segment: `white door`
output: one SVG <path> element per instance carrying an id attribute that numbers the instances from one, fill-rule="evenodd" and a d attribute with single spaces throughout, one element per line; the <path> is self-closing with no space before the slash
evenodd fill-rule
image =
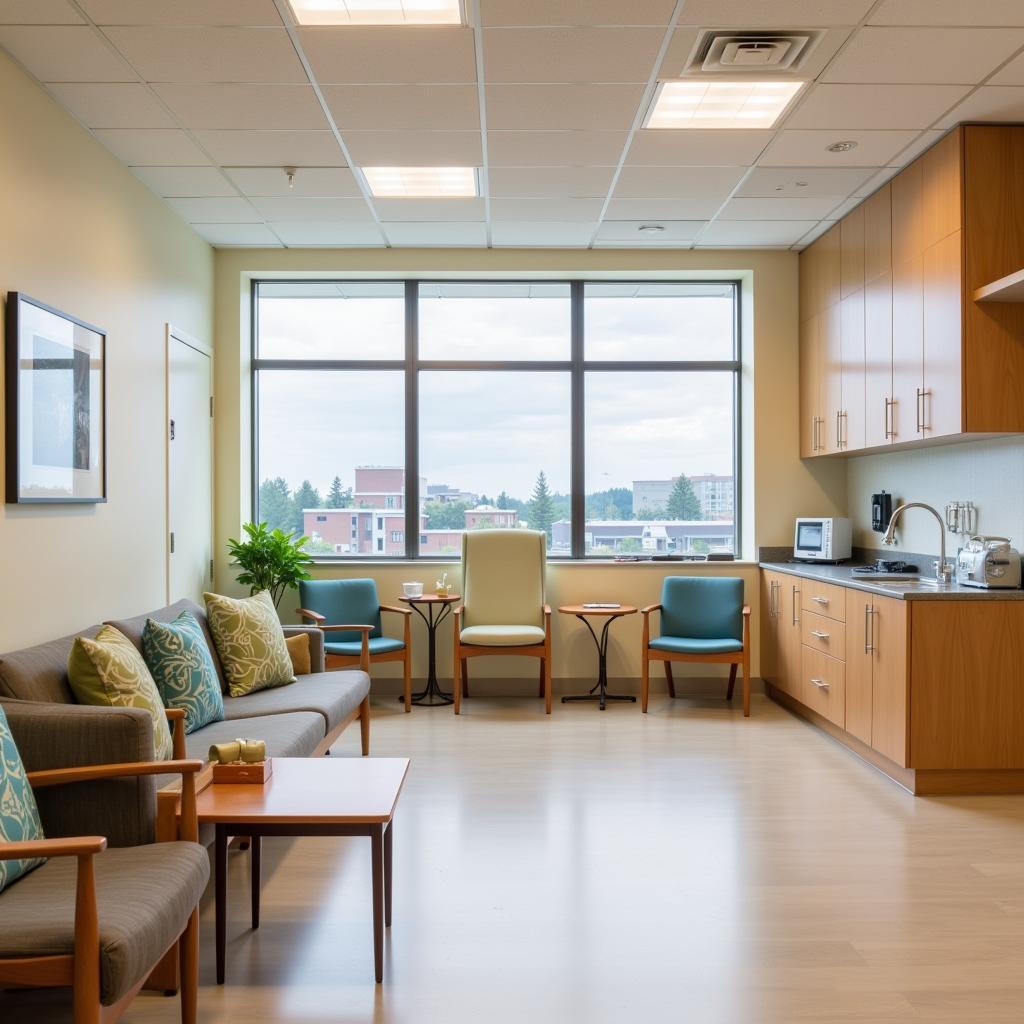
<path id="1" fill-rule="evenodd" d="M 213 492 L 212 487 L 213 457 L 212 353 L 207 347 L 168 325 L 166 342 L 167 390 L 167 510 L 168 528 L 167 551 L 167 598 L 170 603 L 185 597 L 202 603 L 202 592 L 212 587 Z"/>

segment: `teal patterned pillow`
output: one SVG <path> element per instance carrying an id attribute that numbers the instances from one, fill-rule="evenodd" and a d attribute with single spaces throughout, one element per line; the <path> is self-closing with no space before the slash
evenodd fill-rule
<path id="1" fill-rule="evenodd" d="M 147 665 L 156 683 L 166 708 L 182 708 L 185 712 L 185 732 L 190 733 L 210 723 L 224 719 L 223 699 L 216 670 L 201 625 L 189 611 L 183 611 L 173 622 L 165 623 L 148 618 L 143 633 L 143 651 Z"/>
<path id="2" fill-rule="evenodd" d="M 44 839 L 44 836 L 35 799 L 28 781 L 21 758 L 13 739 L 4 711 L 0 707 L 0 842 L 19 842 Z M 0 861 L 0 891 L 21 876 L 44 863 L 46 858 L 37 858 L 12 861 Z"/>

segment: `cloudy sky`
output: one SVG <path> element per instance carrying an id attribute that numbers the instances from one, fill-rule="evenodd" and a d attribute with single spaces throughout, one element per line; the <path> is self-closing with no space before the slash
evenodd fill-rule
<path id="1" fill-rule="evenodd" d="M 472 371 L 422 370 L 420 376 L 420 470 L 430 483 L 444 483 L 493 497 L 503 489 L 515 497 L 528 498 L 538 471 L 544 469 L 553 490 L 569 490 L 570 380 L 565 371 Z M 686 374 L 651 372 L 591 372 L 586 377 L 587 491 L 630 485 L 634 479 L 663 479 L 677 474 L 730 473 L 732 461 L 732 379 L 729 373 Z M 404 457 L 404 377 L 402 371 L 263 370 L 259 374 L 260 478 L 283 476 L 293 487 L 307 477 L 323 492 L 336 474 L 350 487 L 356 464 L 402 465 Z M 568 285 L 422 285 L 420 305 L 420 358 L 459 360 L 568 360 L 570 340 Z M 335 297 L 295 297 L 298 285 L 273 286 L 286 295 L 261 299 L 259 306 L 259 350 L 262 358 L 402 359 L 404 351 L 402 284 L 398 282 L 345 286 L 349 297 L 338 297 L 334 284 L 316 288 Z M 600 285 L 601 294 L 587 294 L 585 313 L 585 358 L 607 360 L 730 359 L 732 343 L 732 309 L 729 297 L 663 295 L 635 296 L 636 286 Z M 670 285 L 649 288 L 663 294 Z"/>

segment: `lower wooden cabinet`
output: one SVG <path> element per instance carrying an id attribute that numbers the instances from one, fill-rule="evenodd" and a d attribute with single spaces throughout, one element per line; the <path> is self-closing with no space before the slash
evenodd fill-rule
<path id="1" fill-rule="evenodd" d="M 788 574 L 764 572 L 762 576 L 762 599 L 761 606 L 763 610 L 761 658 L 762 662 L 762 677 L 795 699 L 801 699 L 801 682 L 800 667 L 802 618 L 801 601 L 802 579 Z"/>
<path id="2" fill-rule="evenodd" d="M 806 646 L 802 648 L 801 667 L 802 671 L 800 700 L 806 706 L 841 728 L 845 728 L 845 663 Z"/>

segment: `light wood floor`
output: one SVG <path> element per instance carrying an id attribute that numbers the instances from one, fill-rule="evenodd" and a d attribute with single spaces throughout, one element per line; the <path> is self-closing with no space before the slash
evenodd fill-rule
<path id="1" fill-rule="evenodd" d="M 227 986 L 213 984 L 212 906 L 204 904 L 200 1018 L 203 1024 L 270 1022 L 375 1022 L 379 1024 L 669 1024 L 763 1024 L 779 1022 L 1020 1022 L 1024 1017 L 1024 797 L 915 799 L 812 729 L 758 695 L 749 720 L 722 702 L 655 699 L 646 717 L 635 707 L 557 706 L 549 719 L 537 700 L 469 700 L 460 719 L 443 707 L 403 713 L 390 701 L 375 708 L 373 753 L 414 758 L 395 832 L 395 909 L 383 987 L 373 985 L 368 842 L 357 840 L 266 840 L 262 928 L 247 931 L 247 858 L 232 854 Z M 146 994 L 124 1019 L 135 1024 L 176 1022 L 178 1001 Z M 0 997 L 0 1019 L 45 1024 L 47 999 Z M 354 755 L 358 735 L 351 729 L 334 754 Z"/>

